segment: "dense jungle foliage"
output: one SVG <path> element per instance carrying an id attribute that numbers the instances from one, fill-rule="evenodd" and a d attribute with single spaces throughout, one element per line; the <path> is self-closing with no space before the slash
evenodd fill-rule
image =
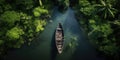
<path id="1" fill-rule="evenodd" d="M 45 3 L 47 3 L 46 1 L 44 4 L 40 1 L 42 0 L 0 0 L 0 57 L 2 57 L 6 54 L 8 50 L 15 48 L 19 48 L 24 44 L 30 45 L 30 43 L 34 38 L 35 37 L 44 30 L 44 28 L 47 23 L 47 21 L 50 17 L 50 13 L 48 12 L 51 12 L 47 10 L 50 8 L 46 5 L 49 5 Z"/>
<path id="2" fill-rule="evenodd" d="M 62 10 L 62 11 L 70 7 L 74 9 L 76 16 L 77 19 L 80 24 L 84 30 L 88 35 L 89 40 L 93 45 L 99 53 L 99 55 L 100 55 L 106 58 L 106 60 L 120 60 L 120 36 L 119 38 L 120 34 L 120 0 L 0 0 L 0 58 L 3 58 L 9 50 L 15 48 L 19 48 L 23 45 L 25 44 L 30 45 L 31 41 L 40 33 L 44 30 L 44 28 L 47 24 L 49 19 L 51 16 L 52 9 L 56 6 L 58 6 L 60 11 Z"/>
<path id="3" fill-rule="evenodd" d="M 120 60 L 120 36 L 119 38 L 120 34 L 120 8 L 119 4 L 120 6 L 119 0 L 79 0 L 78 2 L 80 3 L 76 4 L 75 10 L 77 10 L 77 17 L 80 23 L 84 29 L 88 34 L 89 41 L 90 41 L 99 53 L 100 55 L 106 58 L 106 60 Z"/>

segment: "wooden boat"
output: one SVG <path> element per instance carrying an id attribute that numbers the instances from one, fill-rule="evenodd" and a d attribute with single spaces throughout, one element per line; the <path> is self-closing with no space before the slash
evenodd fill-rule
<path id="1" fill-rule="evenodd" d="M 63 29 L 61 24 L 60 22 L 57 28 L 56 27 L 55 38 L 56 46 L 59 54 L 61 54 L 63 50 L 63 46 L 64 36 Z"/>

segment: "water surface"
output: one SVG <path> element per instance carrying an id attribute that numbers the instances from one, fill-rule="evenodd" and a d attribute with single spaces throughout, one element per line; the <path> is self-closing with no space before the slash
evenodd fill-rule
<path id="1" fill-rule="evenodd" d="M 54 22 L 49 22 L 47 26 L 46 26 L 44 31 L 31 43 L 31 46 L 25 46 L 19 49 L 12 51 L 8 52 L 8 54 L 5 59 L 6 60 L 101 60 L 103 59 L 98 56 L 97 57 L 97 52 L 95 50 L 92 46 L 87 39 L 83 30 L 75 18 L 74 11 L 70 8 L 67 9 L 64 13 L 60 13 L 57 9 L 56 7 L 53 11 L 52 18 L 50 19 Z M 63 54 L 58 54 L 57 50 L 56 49 L 54 36 L 55 30 L 59 22 L 60 23 L 63 25 L 64 34 L 65 38 L 64 43 L 64 49 L 62 53 Z M 78 44 L 76 45 L 72 48 L 68 47 L 69 43 L 72 41 L 71 37 L 76 37 L 77 40 L 73 43 Z"/>

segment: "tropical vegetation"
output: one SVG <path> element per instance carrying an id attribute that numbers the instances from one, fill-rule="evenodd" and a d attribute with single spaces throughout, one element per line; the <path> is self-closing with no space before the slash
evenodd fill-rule
<path id="1" fill-rule="evenodd" d="M 119 13 L 120 13 L 119 3 L 117 2 L 120 2 L 119 0 L 79 0 L 79 2 L 76 7 L 73 8 L 75 8 L 77 12 L 76 15 L 78 19 L 78 20 L 88 35 L 89 40 L 94 47 L 95 47 L 98 52 L 99 50 L 99 55 L 101 55 L 101 56 L 106 58 L 106 60 L 119 60 L 120 58 L 119 59 L 120 53 L 119 55 L 120 51 L 120 40 L 119 42 L 120 37 L 117 36 L 120 36 L 120 20 L 119 16 L 120 17 Z"/>
<path id="2" fill-rule="evenodd" d="M 0 58 L 2 58 L 6 54 L 8 50 L 16 48 L 20 48 L 22 45 L 26 44 L 30 45 L 31 41 L 40 33 L 42 32 L 47 24 L 48 20 L 51 16 L 52 9 L 56 6 L 59 6 L 59 10 L 62 11 L 67 9 L 67 7 L 70 7 L 75 11 L 76 17 L 78 21 L 88 36 L 88 38 L 90 42 L 99 53 L 99 55 L 100 55 L 106 58 L 106 60 L 120 60 L 120 36 L 119 38 L 120 34 L 120 0 L 0 0 Z M 71 46 L 72 46 L 72 42 L 68 45 Z M 74 38 L 73 39 L 74 41 Z"/>

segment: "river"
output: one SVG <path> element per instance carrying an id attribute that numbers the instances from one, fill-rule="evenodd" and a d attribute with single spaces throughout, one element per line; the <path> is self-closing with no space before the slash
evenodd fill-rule
<path id="1" fill-rule="evenodd" d="M 51 20 L 53 20 L 46 25 L 48 26 L 46 26 L 44 31 L 32 42 L 30 46 L 23 46 L 22 48 L 11 51 L 9 51 L 5 59 L 6 60 L 103 60 L 101 56 L 100 58 L 97 54 L 97 53 L 90 43 L 86 37 L 86 36 L 83 29 L 81 27 L 77 21 L 74 14 L 74 10 L 73 10 L 70 8 L 67 9 L 64 13 L 60 13 L 57 9 L 56 7 L 55 9 L 53 9 L 52 17 Z M 60 23 L 63 25 L 64 35 L 64 46 L 62 54 L 58 54 L 57 50 L 56 49 L 54 36 L 55 30 L 59 22 Z M 74 46 L 70 45 L 71 42 Z M 72 40 L 75 39 L 74 41 Z M 73 47 L 70 47 L 71 46 Z"/>

